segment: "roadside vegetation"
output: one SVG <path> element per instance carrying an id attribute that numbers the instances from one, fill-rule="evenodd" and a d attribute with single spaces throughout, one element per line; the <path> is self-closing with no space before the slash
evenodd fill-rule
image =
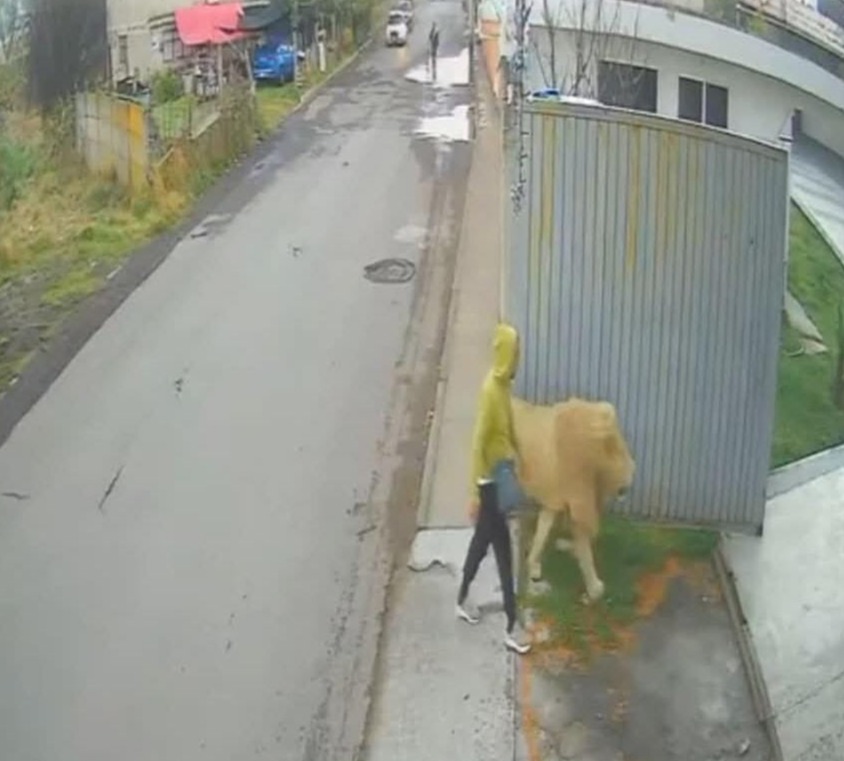
<path id="1" fill-rule="evenodd" d="M 75 149 L 73 108 L 65 98 L 49 91 L 52 102 L 47 108 L 38 100 L 42 95 L 28 81 L 39 62 L 21 53 L 10 63 L 0 64 L 0 396 L 13 384 L 33 355 L 47 345 L 67 316 L 114 275 L 130 252 L 182 219 L 196 200 L 231 163 L 222 161 L 188 164 L 192 176 L 172 190 L 171 185 L 127 192 L 114 177 L 89 173 Z M 184 94 L 181 77 L 163 74 L 152 81 L 152 119 L 165 143 L 192 135 L 213 115 L 211 106 Z M 329 70 L 323 74 L 312 69 L 299 85 L 257 88 L 258 137 L 274 132 L 308 89 L 317 85 L 352 53 L 355 39 L 348 32 L 328 55 Z"/>
<path id="2" fill-rule="evenodd" d="M 844 347 L 844 325 L 840 321 L 839 310 L 844 309 L 844 267 L 811 222 L 797 207 L 793 205 L 791 213 L 788 276 L 789 291 L 801 305 L 822 336 L 827 351 L 815 354 L 807 353 L 801 344 L 801 337 L 797 330 L 786 322 L 783 326 L 780 351 L 772 466 L 778 467 L 831 447 L 844 443 L 844 381 L 841 364 Z"/>
<path id="3" fill-rule="evenodd" d="M 190 198 L 170 193 L 156 195 L 151 192 L 130 197 L 111 177 L 96 177 L 87 172 L 73 149 L 72 113 L 60 110 L 47 117 L 27 107 L 23 97 L 21 71 L 12 65 L 0 66 L 0 86 L 5 94 L 1 107 L 4 115 L 0 135 L 0 331 L 0 394 L 15 379 L 31 356 L 51 338 L 57 326 L 78 303 L 101 286 L 131 249 L 176 222 L 188 206 Z"/>
<path id="4" fill-rule="evenodd" d="M 632 625 L 653 613 L 665 599 L 669 583 L 677 576 L 702 577 L 717 543 L 717 533 L 696 529 L 677 529 L 641 524 L 619 516 L 605 514 L 595 548 L 595 560 L 598 573 L 606 585 L 605 597 L 593 604 L 585 604 L 582 598 L 584 590 L 581 572 L 571 552 L 557 550 L 553 543 L 561 536 L 559 528 L 550 538 L 543 559 L 543 581 L 540 592 L 529 584 L 522 592 L 523 603 L 534 612 L 535 626 L 543 630 L 545 641 L 538 649 L 567 655 L 580 660 L 600 652 L 623 647 L 630 639 Z M 525 519 L 520 535 L 524 538 L 523 557 L 528 548 L 527 543 L 533 535 L 535 517 Z"/>
<path id="5" fill-rule="evenodd" d="M 354 52 L 356 46 L 351 32 L 343 35 L 329 55 L 327 69 L 324 73 L 316 67 L 310 68 L 299 83 L 290 82 L 280 86 L 271 84 L 258 85 L 256 91 L 259 119 L 263 133 L 269 133 L 277 129 L 286 116 L 300 103 L 306 92 L 319 85 L 350 57 Z"/>

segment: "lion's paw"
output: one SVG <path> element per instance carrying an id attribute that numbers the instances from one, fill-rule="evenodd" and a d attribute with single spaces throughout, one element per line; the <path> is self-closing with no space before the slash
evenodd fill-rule
<path id="1" fill-rule="evenodd" d="M 529 568 L 529 572 L 530 580 L 534 582 L 539 582 L 542 578 L 542 569 L 540 564 L 530 564 Z"/>
<path id="2" fill-rule="evenodd" d="M 603 596 L 605 589 L 605 585 L 600 579 L 596 579 L 594 583 L 587 586 L 587 591 L 589 602 L 596 602 Z"/>

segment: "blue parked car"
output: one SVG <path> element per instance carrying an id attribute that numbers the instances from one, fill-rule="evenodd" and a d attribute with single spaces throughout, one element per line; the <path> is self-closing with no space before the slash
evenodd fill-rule
<path id="1" fill-rule="evenodd" d="M 267 43 L 257 48 L 253 56 L 252 67 L 255 80 L 283 84 L 294 80 L 295 74 L 295 59 L 296 55 L 294 49 L 291 45 L 277 41 Z"/>

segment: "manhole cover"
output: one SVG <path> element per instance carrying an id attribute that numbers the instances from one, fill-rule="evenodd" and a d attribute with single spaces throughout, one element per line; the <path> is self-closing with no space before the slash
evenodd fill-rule
<path id="1" fill-rule="evenodd" d="M 389 258 L 372 263 L 364 268 L 364 276 L 372 282 L 377 283 L 392 284 L 404 283 L 410 281 L 414 276 L 416 272 L 416 267 L 414 263 L 405 259 Z"/>

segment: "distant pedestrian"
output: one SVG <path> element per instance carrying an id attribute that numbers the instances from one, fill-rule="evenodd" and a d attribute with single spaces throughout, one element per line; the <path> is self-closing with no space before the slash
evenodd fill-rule
<path id="1" fill-rule="evenodd" d="M 506 515 L 499 503 L 500 488 L 506 479 L 499 480 L 502 472 L 510 474 L 511 488 L 508 493 L 508 499 L 518 487 L 515 481 L 515 463 L 519 456 L 514 433 L 511 403 L 511 385 L 519 362 L 519 339 L 517 331 L 511 325 L 501 324 L 496 329 L 493 344 L 494 362 L 482 385 L 473 435 L 470 516 L 475 528 L 467 553 L 456 607 L 457 617 L 473 625 L 480 621 L 480 612 L 468 599 L 469 588 L 491 543 L 493 548 L 500 579 L 507 622 L 504 637 L 504 646 L 520 654 L 528 653 L 530 646 L 517 628 L 511 537 Z"/>
<path id="2" fill-rule="evenodd" d="M 435 77 L 438 50 L 439 46 L 439 30 L 435 21 L 431 27 L 428 38 L 429 44 L 429 53 L 431 66 Z"/>

